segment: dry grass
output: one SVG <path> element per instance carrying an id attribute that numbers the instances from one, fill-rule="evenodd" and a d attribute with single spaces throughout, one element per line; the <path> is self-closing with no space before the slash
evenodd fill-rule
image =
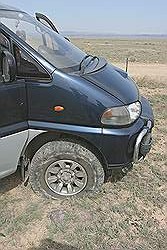
<path id="1" fill-rule="evenodd" d="M 137 81 L 141 92 L 149 99 L 153 106 L 155 117 L 154 140 L 153 148 L 143 163 L 135 165 L 133 170 L 117 182 L 109 182 L 104 185 L 102 191 L 94 197 L 81 199 L 75 199 L 51 201 L 38 198 L 32 191 L 29 186 L 25 188 L 19 183 L 17 174 L 0 181 L 0 250 L 44 250 L 48 249 L 75 250 L 86 249 L 84 250 L 101 249 L 109 250 L 134 249 L 144 249 L 148 250 L 155 249 L 167 249 L 167 174 L 166 169 L 167 165 L 166 142 L 166 138 L 167 130 L 166 126 L 167 118 L 167 83 L 165 80 L 166 74 L 162 80 L 154 75 L 150 78 L 146 71 L 146 76 L 138 72 Z M 101 44 L 101 54 L 108 55 L 108 59 L 113 57 L 112 50 L 109 45 L 105 46 L 105 41 L 97 40 L 94 41 L 90 40 L 90 52 L 94 53 L 99 52 L 97 44 Z M 119 51 L 119 58 L 124 57 L 123 51 L 128 49 L 128 41 L 126 46 L 123 44 Z M 87 46 L 88 41 L 74 41 L 82 47 Z M 144 48 L 152 46 L 142 41 L 137 42 L 142 44 Z M 163 60 L 163 63 L 167 62 L 167 54 Z M 158 41 L 151 41 L 151 44 L 156 44 Z M 147 62 L 152 62 L 150 58 L 146 58 Z M 162 57 L 158 59 L 162 63 Z M 129 45 L 130 51 L 133 47 Z"/>
<path id="2" fill-rule="evenodd" d="M 131 62 L 140 63 L 152 63 L 150 64 L 157 63 L 167 63 L 167 39 L 162 40 L 164 39 L 157 40 L 159 39 L 150 40 L 152 39 L 143 40 L 137 39 L 139 40 L 115 39 L 72 39 L 72 43 L 73 41 L 77 46 L 91 54 L 93 54 L 101 56 L 106 58 L 113 63 L 114 62 L 116 62 L 123 63 L 128 56 Z"/>

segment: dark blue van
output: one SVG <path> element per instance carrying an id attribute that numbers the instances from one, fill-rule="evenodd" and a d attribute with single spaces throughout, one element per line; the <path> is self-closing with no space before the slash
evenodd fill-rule
<path id="1" fill-rule="evenodd" d="M 132 163 L 144 158 L 151 148 L 151 132 L 153 125 L 153 114 L 149 103 L 139 92 L 135 83 L 126 72 L 107 63 L 105 59 L 86 54 L 75 46 L 66 38 L 59 34 L 53 23 L 43 15 L 37 13 L 35 18 L 17 9 L 6 6 L 0 4 L 0 139 L 0 179 L 13 173 L 19 168 L 23 180 L 28 178 L 34 190 L 43 195 L 52 198 L 82 194 L 97 191 L 103 183 L 107 175 L 114 169 L 128 169 Z"/>

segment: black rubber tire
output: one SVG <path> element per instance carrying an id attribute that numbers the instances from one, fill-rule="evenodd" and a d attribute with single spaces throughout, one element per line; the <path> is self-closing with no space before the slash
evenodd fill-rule
<path id="1" fill-rule="evenodd" d="M 80 144 L 72 141 L 62 140 L 60 141 L 52 141 L 45 144 L 36 152 L 31 162 L 29 170 L 29 179 L 33 190 L 38 194 L 48 198 L 62 198 L 67 196 L 62 196 L 57 194 L 50 189 L 47 185 L 44 177 L 46 170 L 54 161 L 66 159 L 67 160 L 72 160 L 77 162 L 83 166 L 87 174 L 87 183 L 84 189 L 79 193 L 74 196 L 81 196 L 86 194 L 90 194 L 96 192 L 98 192 L 101 186 L 104 182 L 105 175 L 104 170 L 102 165 L 94 153 L 92 153 L 90 149 L 88 149 L 87 145 Z"/>

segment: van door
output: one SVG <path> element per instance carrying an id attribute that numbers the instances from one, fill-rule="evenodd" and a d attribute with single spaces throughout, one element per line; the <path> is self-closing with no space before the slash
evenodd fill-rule
<path id="1" fill-rule="evenodd" d="M 21 152 L 28 137 L 27 109 L 26 91 L 25 82 L 17 80 L 13 82 L 9 82 L 8 79 L 9 78 L 8 65 L 1 60 L 0 81 L 0 178 L 4 177 L 16 171 Z M 4 50 L 11 52 L 11 45 L 10 41 L 6 35 L 1 32 L 0 35 L 0 45 L 1 51 Z M 2 58 L 1 54 L 0 58 Z"/>

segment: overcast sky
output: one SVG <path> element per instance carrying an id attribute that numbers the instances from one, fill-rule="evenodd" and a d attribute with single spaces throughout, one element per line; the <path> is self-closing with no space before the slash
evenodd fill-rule
<path id="1" fill-rule="evenodd" d="M 32 0 L 0 0 L 0 3 L 8 4 L 19 8 L 31 14 L 34 14 L 34 12 L 41 12 L 45 14 L 49 17 L 56 22 L 58 28 L 62 31 L 81 31 L 93 33 L 107 33 L 130 34 L 145 34 L 143 33 L 152 34 L 167 34 L 167 0 Z"/>

